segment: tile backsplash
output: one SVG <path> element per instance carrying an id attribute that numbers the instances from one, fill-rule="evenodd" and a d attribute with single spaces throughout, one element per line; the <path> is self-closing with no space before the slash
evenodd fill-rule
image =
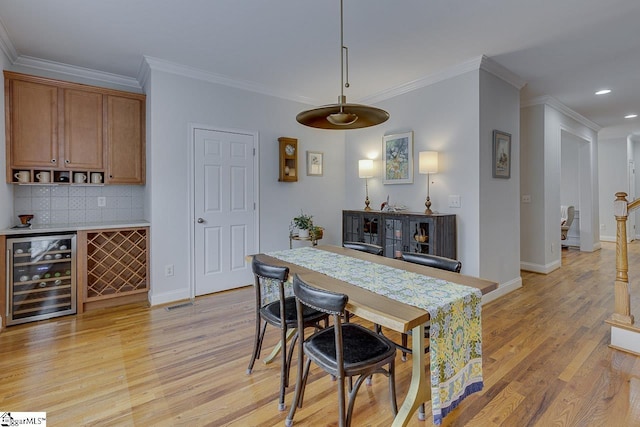
<path id="1" fill-rule="evenodd" d="M 144 186 L 122 185 L 88 186 L 76 186 L 64 185 L 52 186 L 30 185 L 16 185 L 14 189 L 14 217 L 17 223 L 17 216 L 23 214 L 34 214 L 31 224 L 53 224 L 90 223 L 116 221 L 139 220 L 144 219 Z M 105 206 L 99 206 L 98 198 L 104 198 Z"/>

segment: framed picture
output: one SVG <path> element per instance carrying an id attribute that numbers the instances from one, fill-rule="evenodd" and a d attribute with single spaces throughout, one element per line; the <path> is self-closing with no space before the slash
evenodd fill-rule
<path id="1" fill-rule="evenodd" d="M 383 137 L 383 169 L 384 173 L 383 180 L 383 184 L 406 184 L 413 183 L 413 132 L 391 135 L 387 135 Z"/>
<path id="2" fill-rule="evenodd" d="M 307 176 L 323 176 L 323 152 L 315 152 L 307 151 Z"/>
<path id="3" fill-rule="evenodd" d="M 495 178 L 510 179 L 511 157 L 511 134 L 502 131 L 494 130 L 493 133 L 493 177 Z"/>

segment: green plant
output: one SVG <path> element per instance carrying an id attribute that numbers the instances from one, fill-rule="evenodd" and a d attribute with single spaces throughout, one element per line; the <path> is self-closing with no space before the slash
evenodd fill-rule
<path id="1" fill-rule="evenodd" d="M 293 218 L 293 224 L 294 224 L 296 228 L 303 230 L 307 229 L 311 229 L 313 226 L 312 215 L 303 214 L 302 210 L 300 215 Z"/>

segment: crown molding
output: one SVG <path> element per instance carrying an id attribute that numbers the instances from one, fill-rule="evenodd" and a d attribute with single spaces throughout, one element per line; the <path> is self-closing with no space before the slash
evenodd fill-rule
<path id="1" fill-rule="evenodd" d="M 598 133 L 603 127 L 594 122 L 571 109 L 553 97 L 545 94 L 544 96 L 536 97 L 522 103 L 521 104 L 521 109 L 539 105 L 547 105 L 575 120 L 579 123 Z"/>
<path id="2" fill-rule="evenodd" d="M 141 86 L 138 81 L 134 78 L 124 76 L 90 69 L 32 57 L 26 56 L 19 56 L 12 64 L 18 66 L 46 71 L 53 72 L 99 82 L 132 88 L 137 91 L 141 91 Z"/>
<path id="3" fill-rule="evenodd" d="M 480 69 L 490 73 L 508 83 L 516 88 L 516 89 L 521 90 L 527 82 L 519 76 L 497 62 L 489 57 L 483 55 L 481 58 Z"/>
<path id="4" fill-rule="evenodd" d="M 9 36 L 5 26 L 2 20 L 0 18 L 0 47 L 7 57 L 12 63 L 16 60 L 18 56 L 13 44 Z"/>
<path id="5" fill-rule="evenodd" d="M 407 83 L 382 91 L 376 94 L 362 98 L 359 102 L 374 104 L 391 98 L 400 95 L 405 94 L 466 73 L 472 71 L 481 69 L 494 75 L 520 90 L 527 83 L 523 79 L 485 55 L 483 55 L 450 67 L 437 73 L 423 77 Z"/>
<path id="6" fill-rule="evenodd" d="M 373 104 L 389 99 L 393 97 L 411 92 L 418 89 L 426 87 L 447 79 L 461 75 L 470 71 L 476 70 L 480 68 L 481 57 L 479 57 L 446 69 L 440 72 L 420 78 L 410 82 L 379 92 L 376 94 L 362 98 L 358 102 Z"/>
<path id="7" fill-rule="evenodd" d="M 275 97 L 292 101 L 311 105 L 315 105 L 314 101 L 308 97 L 294 96 L 280 92 L 269 87 L 252 82 L 234 79 L 221 75 L 195 68 L 144 55 L 143 60 L 147 65 L 142 65 L 138 78 L 144 81 L 150 76 L 146 75 L 152 70 L 165 72 L 203 81 L 222 85 Z"/>

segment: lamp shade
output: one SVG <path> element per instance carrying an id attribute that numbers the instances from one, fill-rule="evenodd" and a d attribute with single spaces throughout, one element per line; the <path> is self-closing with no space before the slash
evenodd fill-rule
<path id="1" fill-rule="evenodd" d="M 438 152 L 434 151 L 425 151 L 419 153 L 419 174 L 432 174 L 438 172 Z"/>
<path id="2" fill-rule="evenodd" d="M 373 160 L 369 159 L 362 159 L 364 160 L 359 160 L 359 178 L 372 178 L 373 176 L 374 169 Z"/>

